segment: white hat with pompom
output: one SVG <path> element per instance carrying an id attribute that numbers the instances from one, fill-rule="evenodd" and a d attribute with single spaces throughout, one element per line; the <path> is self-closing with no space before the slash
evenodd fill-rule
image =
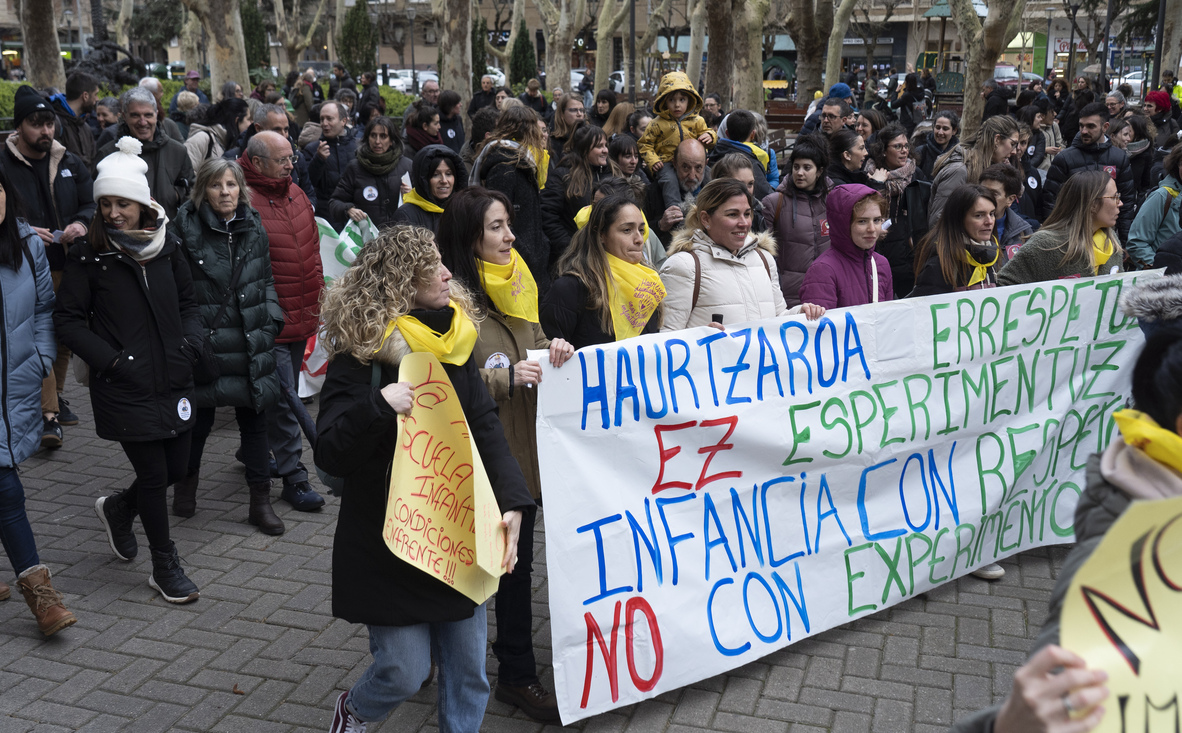
<path id="1" fill-rule="evenodd" d="M 122 198 L 150 206 L 152 201 L 151 192 L 147 180 L 148 164 L 139 156 L 142 152 L 142 143 L 133 137 L 123 136 L 116 144 L 115 150 L 97 163 L 97 175 L 93 185 L 93 197 L 96 201 L 102 197 Z"/>

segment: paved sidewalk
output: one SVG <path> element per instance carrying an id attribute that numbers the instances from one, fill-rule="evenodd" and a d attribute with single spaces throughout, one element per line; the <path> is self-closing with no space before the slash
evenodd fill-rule
<path id="1" fill-rule="evenodd" d="M 247 497 L 242 468 L 232 457 L 238 441 L 231 411 L 221 411 L 207 446 L 196 517 L 171 522 L 183 563 L 203 593 L 197 603 L 169 606 L 146 584 L 151 564 L 137 523 L 142 552 L 133 563 L 114 559 L 93 510 L 95 498 L 131 483 L 131 469 L 118 446 L 94 436 L 89 401 L 83 389 L 71 383 L 68 396 L 82 423 L 67 430 L 63 449 L 40 453 L 22 467 L 28 508 L 41 555 L 79 623 L 47 641 L 40 636 L 6 564 L 0 578 L 14 586 L 12 599 L 0 603 L 0 733 L 35 731 L 327 731 L 334 701 L 368 666 L 368 643 L 364 628 L 331 618 L 331 549 L 338 504 L 333 497 L 319 513 L 299 514 L 273 496 L 288 531 L 280 537 L 266 537 L 246 523 Z M 687 733 L 707 730 L 759 733 L 946 731 L 952 720 L 1005 696 L 1012 676 L 1044 619 L 1051 587 L 1068 550 L 1061 547 L 1029 552 L 1005 563 L 1007 577 L 994 584 L 968 577 L 880 613 L 809 639 L 727 674 L 575 725 L 580 730 Z M 544 515 L 539 514 L 535 578 L 535 643 L 545 685 L 552 684 L 546 581 Z M 437 731 L 433 686 L 415 696 L 372 732 Z M 492 699 L 482 730 L 500 733 L 550 730 Z M 489 673 L 495 676 L 496 662 L 489 652 Z"/>

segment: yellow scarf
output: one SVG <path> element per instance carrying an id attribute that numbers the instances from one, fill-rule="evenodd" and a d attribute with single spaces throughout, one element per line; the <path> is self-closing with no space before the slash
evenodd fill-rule
<path id="1" fill-rule="evenodd" d="M 418 191 L 412 188 L 411 191 L 403 195 L 403 203 L 409 203 L 417 206 L 424 211 L 437 214 L 443 212 L 443 208 L 419 195 Z"/>
<path id="2" fill-rule="evenodd" d="M 1093 236 L 1093 242 L 1094 272 L 1098 275 L 1101 267 L 1107 262 L 1114 252 L 1114 247 L 1107 235 L 1104 229 L 1098 229 Z"/>
<path id="3" fill-rule="evenodd" d="M 574 219 L 577 229 L 582 229 L 587 225 L 593 206 L 589 205 L 580 209 L 576 214 Z M 646 239 L 648 238 L 649 226 L 646 218 L 642 212 L 643 226 L 641 234 Z"/>
<path id="4" fill-rule="evenodd" d="M 611 276 L 607 284 L 613 325 L 617 341 L 639 335 L 665 296 L 666 292 L 656 272 L 643 265 L 630 263 L 610 254 L 606 254 Z"/>
<path id="5" fill-rule="evenodd" d="M 550 155 L 548 150 L 541 150 L 531 147 L 529 149 L 532 155 L 537 168 L 537 179 L 539 191 L 544 188 L 547 178 L 550 160 Z"/>
<path id="6" fill-rule="evenodd" d="M 988 274 L 988 270 L 996 264 L 1000 256 L 1001 247 L 999 246 L 992 261 L 984 264 L 975 260 L 967 250 L 965 252 L 965 257 L 968 262 L 973 268 L 967 287 L 970 288 L 977 283 L 987 280 Z"/>
<path id="7" fill-rule="evenodd" d="M 380 351 L 382 346 L 397 328 L 414 352 L 431 352 L 442 362 L 458 365 L 464 364 L 470 356 L 478 336 L 475 326 L 472 322 L 455 303 L 450 303 L 453 310 L 452 320 L 447 334 L 439 334 L 411 315 L 403 315 L 387 324 L 382 341 L 374 353 Z"/>
<path id="8" fill-rule="evenodd" d="M 1127 444 L 1140 450 L 1156 461 L 1182 473 L 1182 436 L 1161 427 L 1148 415 L 1136 410 L 1124 409 L 1114 413 L 1113 418 L 1121 432 L 1122 437 Z"/>
<path id="9" fill-rule="evenodd" d="M 484 290 L 498 310 L 507 316 L 517 317 L 532 323 L 539 323 L 538 306 L 538 289 L 531 272 L 516 250 L 512 248 L 510 263 L 502 265 L 482 261 L 482 279 Z"/>

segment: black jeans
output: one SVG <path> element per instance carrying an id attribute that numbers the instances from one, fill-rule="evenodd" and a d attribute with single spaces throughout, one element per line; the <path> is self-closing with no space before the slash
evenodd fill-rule
<path id="1" fill-rule="evenodd" d="M 531 580 L 534 540 L 534 530 L 537 508 L 532 507 L 523 511 L 519 538 L 517 563 L 512 573 L 501 576 L 495 604 L 497 636 L 491 647 L 499 662 L 498 683 L 513 687 L 527 686 L 538 681 L 532 641 L 532 615 Z"/>
<path id="2" fill-rule="evenodd" d="M 246 468 L 245 472 L 247 483 L 254 484 L 269 481 L 270 477 L 269 462 L 269 446 L 267 438 L 267 420 L 265 412 L 256 412 L 252 407 L 235 407 L 235 416 L 241 439 L 242 458 Z M 192 433 L 192 443 L 188 463 L 188 475 L 193 476 L 198 474 L 206 441 L 212 429 L 216 414 L 216 408 L 196 408 L 195 424 Z"/>
<path id="3" fill-rule="evenodd" d="M 166 496 L 168 486 L 182 479 L 188 465 L 191 437 L 191 432 L 187 431 L 176 437 L 162 440 L 139 442 L 120 442 L 136 474 L 136 483 L 121 495 L 124 501 L 139 514 L 151 549 L 164 550 L 171 546 Z"/>

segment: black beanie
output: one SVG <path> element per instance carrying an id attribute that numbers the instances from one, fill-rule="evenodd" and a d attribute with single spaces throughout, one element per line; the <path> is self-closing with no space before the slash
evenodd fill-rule
<path id="1" fill-rule="evenodd" d="M 32 86 L 24 85 L 17 88 L 14 101 L 14 127 L 19 126 L 23 120 L 40 110 L 51 110 L 48 103 Z"/>

